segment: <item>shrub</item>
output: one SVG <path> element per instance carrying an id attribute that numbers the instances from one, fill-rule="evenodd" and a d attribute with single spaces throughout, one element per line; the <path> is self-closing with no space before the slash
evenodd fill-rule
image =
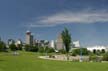
<path id="1" fill-rule="evenodd" d="M 38 47 L 38 51 L 41 53 L 44 53 L 45 51 L 44 47 Z"/>
<path id="2" fill-rule="evenodd" d="M 102 57 L 95 55 L 90 55 L 89 58 L 90 61 L 97 62 L 101 62 L 102 61 Z"/>
<path id="3" fill-rule="evenodd" d="M 4 42 L 0 41 L 0 51 L 2 52 L 3 50 L 3 52 L 7 50 L 6 46 Z"/>
<path id="4" fill-rule="evenodd" d="M 26 50 L 24 51 L 30 51 L 30 45 L 25 45 L 24 49 Z"/>
<path id="5" fill-rule="evenodd" d="M 25 49 L 26 51 L 37 52 L 38 51 L 38 47 L 36 46 L 25 45 Z"/>
<path id="6" fill-rule="evenodd" d="M 52 53 L 56 51 L 52 48 L 47 48 L 46 52 L 48 53 Z"/>
<path id="7" fill-rule="evenodd" d="M 105 53 L 105 49 L 103 49 L 102 48 L 101 53 Z"/>
<path id="8" fill-rule="evenodd" d="M 11 50 L 11 51 L 15 51 L 18 50 L 18 49 L 15 44 L 10 44 L 9 47 Z"/>
<path id="9" fill-rule="evenodd" d="M 89 53 L 89 51 L 85 48 L 80 48 L 82 49 L 78 48 L 77 49 L 73 49 L 72 52 L 72 56 L 80 55 L 82 51 L 82 55 L 88 55 Z"/>
<path id="10" fill-rule="evenodd" d="M 20 44 L 17 45 L 18 50 L 22 50 L 22 45 Z"/>
<path id="11" fill-rule="evenodd" d="M 97 50 L 96 53 L 98 56 L 101 55 L 101 51 L 99 50 Z"/>
<path id="12" fill-rule="evenodd" d="M 108 61 L 108 52 L 104 54 L 103 55 L 103 61 Z"/>
<path id="13" fill-rule="evenodd" d="M 58 53 L 66 54 L 66 51 L 64 49 L 62 49 L 58 51 L 60 52 Z"/>
<path id="14" fill-rule="evenodd" d="M 34 52 L 38 52 L 38 47 L 36 46 L 32 46 L 30 49 L 30 51 Z"/>

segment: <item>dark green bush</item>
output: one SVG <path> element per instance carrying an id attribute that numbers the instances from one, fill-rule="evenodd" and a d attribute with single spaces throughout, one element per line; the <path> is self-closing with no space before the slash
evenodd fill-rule
<path id="1" fill-rule="evenodd" d="M 104 54 L 103 55 L 103 61 L 108 61 L 108 52 Z"/>
<path id="2" fill-rule="evenodd" d="M 52 53 L 56 51 L 52 48 L 49 48 L 45 51 L 48 53 Z"/>
<path id="3" fill-rule="evenodd" d="M 15 51 L 18 50 L 18 49 L 15 44 L 10 44 L 9 47 L 11 50 L 11 51 Z"/>
<path id="4" fill-rule="evenodd" d="M 101 62 L 102 61 L 102 57 L 100 56 L 94 55 L 90 55 L 89 57 L 89 61 L 97 62 Z"/>
<path id="5" fill-rule="evenodd" d="M 66 51 L 64 49 L 62 49 L 58 51 L 60 52 L 58 53 L 66 54 Z"/>
<path id="6" fill-rule="evenodd" d="M 42 53 L 46 52 L 45 51 L 44 47 L 38 47 L 38 52 Z"/>
<path id="7" fill-rule="evenodd" d="M 38 52 L 38 47 L 36 46 L 32 46 L 30 49 L 30 51 L 34 52 Z"/>
<path id="8" fill-rule="evenodd" d="M 89 53 L 89 51 L 85 48 L 76 48 L 78 49 L 74 49 L 71 51 L 72 55 L 73 56 L 80 55 L 80 54 L 84 55 L 88 55 Z"/>
<path id="9" fill-rule="evenodd" d="M 4 52 L 7 51 L 7 48 L 4 42 L 0 41 L 0 52 Z"/>
<path id="10" fill-rule="evenodd" d="M 24 47 L 25 51 L 30 51 L 30 45 L 25 45 Z"/>

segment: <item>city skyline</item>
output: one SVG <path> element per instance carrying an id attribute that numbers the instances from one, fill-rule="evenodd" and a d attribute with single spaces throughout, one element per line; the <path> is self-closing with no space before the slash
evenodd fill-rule
<path id="1" fill-rule="evenodd" d="M 79 40 L 81 45 L 81 46 L 85 46 L 102 45 L 108 45 L 108 31 L 107 33 L 108 27 L 107 29 L 108 23 L 108 0 L 68 0 L 4 0 L 0 1 L 0 36 L 2 40 L 6 41 L 11 38 L 14 39 L 23 39 L 21 40 L 25 41 L 25 34 L 27 30 L 30 30 L 33 34 L 36 39 L 55 40 L 56 40 L 57 37 L 59 33 L 61 33 L 65 26 L 66 27 L 69 29 L 69 30 L 72 36 L 72 40 L 74 41 Z"/>

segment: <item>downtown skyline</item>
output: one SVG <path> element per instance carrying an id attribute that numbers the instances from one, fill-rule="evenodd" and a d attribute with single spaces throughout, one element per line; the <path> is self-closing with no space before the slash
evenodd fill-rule
<path id="1" fill-rule="evenodd" d="M 67 27 L 69 30 L 72 36 L 72 40 L 74 41 L 79 40 L 81 45 L 81 46 L 85 46 L 104 45 L 108 45 L 108 31 L 107 33 L 108 27 L 107 29 L 108 23 L 108 0 L 1 0 L 0 3 L 0 36 L 2 39 L 2 40 L 6 41 L 11 38 L 14 39 L 23 39 L 21 40 L 25 41 L 25 34 L 27 30 L 30 30 L 33 34 L 36 39 L 55 40 L 59 34 L 65 28 L 63 27 Z"/>

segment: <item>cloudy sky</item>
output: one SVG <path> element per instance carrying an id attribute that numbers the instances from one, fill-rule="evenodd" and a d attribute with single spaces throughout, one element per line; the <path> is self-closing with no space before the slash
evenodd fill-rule
<path id="1" fill-rule="evenodd" d="M 108 0 L 0 0 L 0 35 L 2 39 L 3 40 L 5 41 L 10 38 L 17 39 L 22 39 L 24 42 L 25 38 L 25 32 L 28 30 L 32 31 L 36 39 L 41 39 L 54 40 L 56 39 L 58 34 L 66 27 L 68 28 L 72 36 L 72 40 L 74 41 L 79 40 L 82 46 L 86 46 L 101 45 L 108 45 Z"/>

